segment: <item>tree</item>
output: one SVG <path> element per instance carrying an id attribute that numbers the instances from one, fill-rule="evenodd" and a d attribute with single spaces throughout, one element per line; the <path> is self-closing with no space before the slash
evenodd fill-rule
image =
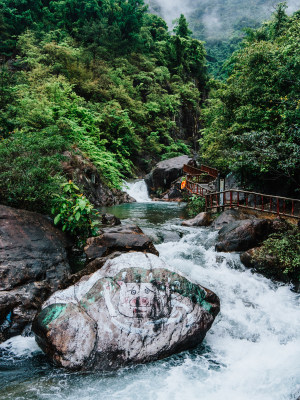
<path id="1" fill-rule="evenodd" d="M 176 22 L 176 24 L 174 28 L 174 33 L 178 36 L 184 38 L 188 38 L 192 33 L 193 32 L 189 30 L 189 25 L 184 15 L 182 14 L 181 14 L 179 19 Z"/>

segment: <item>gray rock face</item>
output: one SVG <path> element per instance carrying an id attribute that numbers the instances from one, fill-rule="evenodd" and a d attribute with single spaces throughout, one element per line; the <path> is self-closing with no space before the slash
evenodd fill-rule
<path id="1" fill-rule="evenodd" d="M 97 258 L 108 256 L 108 255 L 117 251 L 123 252 L 134 251 L 149 252 L 158 255 L 158 252 L 154 246 L 150 238 L 146 235 L 143 232 L 137 225 L 124 225 L 108 228 L 104 228 L 99 236 L 87 239 L 87 244 L 84 249 L 87 256 L 88 261 L 91 261 Z"/>
<path id="2" fill-rule="evenodd" d="M 37 342 L 43 350 L 57 365 L 71 369 L 93 369 L 106 370 L 136 363 L 143 363 L 162 358 L 183 350 L 191 348 L 201 343 L 219 311 L 219 299 L 214 293 L 187 279 L 179 273 L 174 271 L 154 254 L 128 253 L 108 261 L 102 269 L 87 277 L 82 278 L 77 284 L 54 294 L 44 303 L 41 311 L 35 320 L 33 326 Z"/>
<path id="3" fill-rule="evenodd" d="M 202 212 L 192 219 L 187 220 L 182 222 L 181 226 L 186 226 L 190 227 L 197 226 L 208 226 L 210 225 L 212 220 L 211 215 L 210 213 L 206 212 Z"/>
<path id="4" fill-rule="evenodd" d="M 84 192 L 90 201 L 96 206 L 108 206 L 125 203 L 132 203 L 136 201 L 125 192 L 117 189 L 110 189 L 103 181 L 97 169 L 89 159 L 85 158 L 78 148 L 75 155 L 74 152 L 66 151 L 64 155 L 68 161 L 63 162 L 62 165 L 65 173 L 68 178 L 73 180 L 82 187 L 84 188 Z"/>
<path id="5" fill-rule="evenodd" d="M 240 210 L 230 209 L 223 212 L 216 218 L 212 224 L 212 228 L 218 230 L 231 223 L 237 221 L 247 219 L 249 219 L 253 218 L 249 215 L 247 215 Z"/>
<path id="6" fill-rule="evenodd" d="M 232 222 L 224 226 L 219 232 L 219 237 L 218 241 L 216 245 L 216 250 L 225 252 L 236 251 L 245 251 L 258 245 L 272 233 L 272 221 L 267 219 L 257 219 L 251 220 L 245 220 Z"/>
<path id="7" fill-rule="evenodd" d="M 121 222 L 119 218 L 118 218 L 112 214 L 104 213 L 106 214 L 102 214 L 102 223 L 103 225 L 107 225 L 114 226 L 121 225 Z"/>
<path id="8" fill-rule="evenodd" d="M 145 181 L 147 185 L 150 194 L 155 194 L 159 191 L 164 192 L 171 187 L 172 182 L 178 178 L 183 175 L 183 168 L 184 164 L 188 164 L 192 159 L 185 155 L 183 156 L 176 157 L 163 161 L 159 162 L 149 174 L 145 177 Z"/>
<path id="9" fill-rule="evenodd" d="M 61 281 L 65 279 L 70 270 L 68 262 L 66 248 L 73 245 L 62 232 L 54 227 L 50 221 L 43 215 L 23 210 L 19 210 L 4 206 L 0 206 L 0 342 L 20 333 L 34 318 L 37 310 L 47 297 L 57 289 Z"/>

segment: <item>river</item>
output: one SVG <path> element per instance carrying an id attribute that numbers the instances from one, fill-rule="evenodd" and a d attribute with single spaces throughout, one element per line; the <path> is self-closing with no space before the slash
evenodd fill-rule
<path id="1" fill-rule="evenodd" d="M 34 338 L 15 337 L 0 346 L 0 399 L 20 399 L 109 400 L 170 400 L 295 400 L 300 394 L 300 295 L 291 291 L 290 286 L 275 283 L 244 268 L 237 254 L 215 253 L 214 246 L 217 233 L 209 228 L 186 228 L 180 226 L 181 219 L 186 216 L 184 204 L 150 202 L 142 182 L 128 184 L 127 191 L 141 202 L 113 207 L 107 210 L 114 213 L 126 222 L 136 223 L 153 239 L 160 254 L 168 263 L 219 295 L 221 302 L 221 311 L 204 341 L 195 349 L 150 364 L 121 369 L 110 373 L 70 373 L 50 365 L 35 343 Z"/>

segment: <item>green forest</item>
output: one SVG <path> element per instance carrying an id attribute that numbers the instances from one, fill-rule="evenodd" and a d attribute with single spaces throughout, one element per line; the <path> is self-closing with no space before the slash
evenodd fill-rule
<path id="1" fill-rule="evenodd" d="M 177 17 L 176 13 L 179 7 L 183 10 L 192 30 L 192 37 L 204 41 L 207 54 L 207 63 L 209 72 L 219 79 L 224 79 L 228 76 L 225 62 L 231 55 L 235 51 L 240 47 L 241 41 L 249 28 L 258 28 L 264 21 L 269 20 L 272 13 L 280 1 L 276 0 L 188 0 L 175 1 L 165 0 L 148 0 L 150 9 L 154 13 L 166 18 L 169 26 L 173 25 Z M 288 2 L 289 8 L 286 10 L 289 14 L 296 11 L 296 2 L 291 0 Z"/>
<path id="2" fill-rule="evenodd" d="M 65 150 L 82 154 L 92 161 L 105 181 L 112 187 L 120 188 L 123 179 L 148 172 L 156 161 L 183 154 L 198 155 L 200 159 L 226 173 L 234 170 L 249 186 L 270 181 L 270 190 L 279 187 L 287 194 L 299 197 L 300 145 L 300 100 L 299 96 L 300 64 L 300 10 L 288 17 L 284 3 L 278 6 L 271 20 L 256 29 L 249 29 L 239 48 L 226 62 L 227 81 L 215 79 L 208 69 L 206 44 L 194 38 L 185 17 L 181 14 L 171 34 L 163 19 L 148 12 L 143 0 L 0 0 L 0 91 L 0 203 L 50 214 L 55 195 L 62 195 L 67 181 L 62 169 Z"/>

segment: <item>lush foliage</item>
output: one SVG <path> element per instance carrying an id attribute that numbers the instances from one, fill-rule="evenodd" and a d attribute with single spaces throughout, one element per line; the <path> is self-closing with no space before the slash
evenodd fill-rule
<path id="1" fill-rule="evenodd" d="M 201 141 L 201 154 L 204 160 L 224 171 L 234 170 L 240 173 L 245 182 L 263 186 L 270 181 L 277 188 L 283 188 L 295 196 L 295 191 L 300 184 L 300 131 L 299 127 L 300 115 L 299 79 L 300 67 L 300 11 L 289 17 L 284 13 L 284 5 L 280 5 L 272 20 L 264 25 L 258 30 L 250 32 L 243 43 L 243 48 L 235 53 L 231 61 L 231 73 L 226 83 L 212 82 L 213 89 L 205 113 L 206 124 Z"/>
<path id="2" fill-rule="evenodd" d="M 61 168 L 62 153 L 66 147 L 66 143 L 63 137 L 57 135 L 49 132 L 49 135 L 45 136 L 39 133 L 31 133 L 24 136 L 18 132 L 11 132 L 8 138 L 0 142 L 0 203 L 12 206 L 25 208 L 33 211 L 44 212 L 48 212 L 51 206 L 51 201 L 53 194 L 60 192 L 60 184 L 63 180 Z"/>
<path id="3" fill-rule="evenodd" d="M 62 226 L 62 230 L 67 232 L 83 240 L 90 236 L 93 236 L 97 234 L 97 219 L 96 221 L 97 211 L 89 201 L 82 193 L 81 195 L 79 189 L 71 180 L 69 182 L 62 184 L 62 194 L 56 196 L 52 210 L 52 214 L 54 214 L 54 224 Z"/>
<path id="4" fill-rule="evenodd" d="M 295 228 L 284 233 L 280 233 L 272 234 L 263 244 L 256 256 L 257 261 L 263 263 L 266 256 L 271 256 L 275 263 L 282 273 L 286 275 L 288 279 L 300 281 L 300 233 L 299 229 Z"/>
<path id="5" fill-rule="evenodd" d="M 188 213 L 191 218 L 195 217 L 195 216 L 204 211 L 205 211 L 205 198 L 196 195 L 192 195 L 194 196 L 189 197 L 187 207 Z"/>
<path id="6" fill-rule="evenodd" d="M 227 75 L 227 68 L 223 66 L 224 63 L 239 46 L 241 41 L 245 34 L 245 29 L 252 28 L 258 28 L 262 21 L 269 19 L 275 7 L 281 0 L 186 0 L 181 1 L 182 10 L 186 13 L 194 37 L 205 42 L 209 70 L 216 78 L 225 78 Z M 177 8 L 172 1 L 153 0 L 149 0 L 151 10 L 166 19 L 171 27 L 172 20 L 178 17 L 175 13 Z"/>
<path id="7" fill-rule="evenodd" d="M 95 164 L 101 174 L 112 187 L 120 187 L 123 176 L 133 176 L 136 170 L 149 170 L 155 161 L 172 156 L 189 153 L 192 146 L 197 146 L 201 100 L 206 89 L 205 53 L 202 43 L 190 37 L 187 25 L 183 15 L 178 23 L 178 34 L 169 35 L 165 22 L 159 17 L 148 14 L 142 0 L 116 0 L 98 1 L 66 0 L 60 1 L 0 0 L 0 30 L 1 36 L 0 97 L 0 155 L 5 158 L 0 174 L 0 181 L 4 183 L 10 173 L 12 182 L 1 194 L 1 200 L 7 204 L 34 209 L 38 202 L 38 209 L 49 210 L 50 198 L 49 193 L 56 193 L 62 174 L 58 161 L 65 149 L 77 148 Z M 36 198 L 22 190 L 22 182 L 15 187 L 13 174 L 17 174 L 18 164 L 15 165 L 14 152 L 18 153 L 18 162 L 43 163 L 44 174 L 34 174 L 32 190 Z M 44 143 L 51 140 L 51 147 L 43 153 Z M 30 153 L 26 150 L 30 139 L 34 144 Z M 41 161 L 49 154 L 52 164 Z"/>

